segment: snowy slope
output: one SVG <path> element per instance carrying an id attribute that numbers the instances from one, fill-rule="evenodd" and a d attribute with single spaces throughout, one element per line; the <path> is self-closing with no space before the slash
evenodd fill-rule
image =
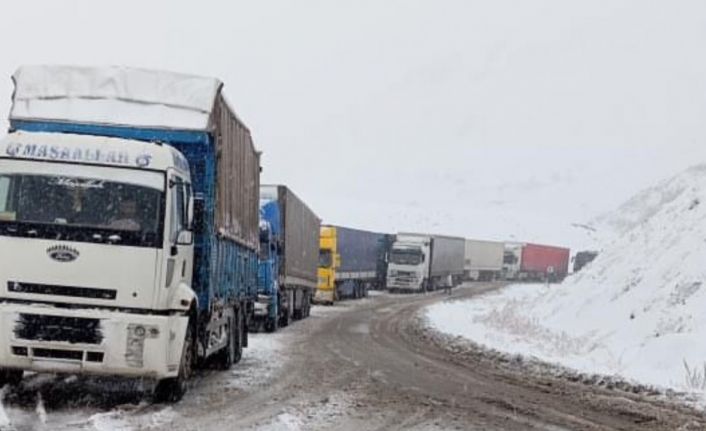
<path id="1" fill-rule="evenodd" d="M 427 314 L 430 324 L 444 332 L 465 337 L 500 350 L 528 355 L 583 371 L 619 376 L 640 382 L 683 391 L 704 390 L 704 366 L 706 362 L 706 225 L 706 165 L 700 165 L 637 195 L 613 213 L 598 220 L 599 232 L 613 234 L 603 244 L 601 254 L 589 267 L 557 286 L 517 285 L 472 301 L 441 304 L 428 308 Z"/>

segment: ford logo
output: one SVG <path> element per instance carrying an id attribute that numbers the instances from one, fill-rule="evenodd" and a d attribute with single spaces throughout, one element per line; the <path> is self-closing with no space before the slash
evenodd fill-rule
<path id="1" fill-rule="evenodd" d="M 71 262 L 77 259 L 80 255 L 79 251 L 75 249 L 68 246 L 61 245 L 57 245 L 51 247 L 47 249 L 47 253 L 50 258 L 58 262 L 66 263 L 67 262 Z"/>

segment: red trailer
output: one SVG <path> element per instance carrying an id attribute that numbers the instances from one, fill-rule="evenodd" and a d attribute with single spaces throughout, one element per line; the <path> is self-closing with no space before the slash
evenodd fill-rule
<path id="1" fill-rule="evenodd" d="M 570 250 L 566 248 L 534 244 L 525 244 L 522 248 L 520 273 L 522 278 L 541 280 L 562 280 L 568 273 L 570 254 Z"/>

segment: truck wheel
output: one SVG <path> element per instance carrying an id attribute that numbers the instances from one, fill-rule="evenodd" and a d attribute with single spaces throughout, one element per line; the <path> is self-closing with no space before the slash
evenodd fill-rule
<path id="1" fill-rule="evenodd" d="M 265 320 L 264 327 L 266 332 L 271 333 L 276 332 L 278 328 L 278 323 L 276 318 L 268 318 Z"/>
<path id="2" fill-rule="evenodd" d="M 311 308 L 311 299 L 310 295 L 307 295 L 305 299 L 304 308 L 304 318 L 306 318 L 310 316 Z"/>
<path id="3" fill-rule="evenodd" d="M 12 386 L 16 386 L 20 384 L 22 380 L 24 372 L 22 370 L 8 369 L 0 369 L 0 387 L 7 385 L 5 384 Z"/>
<path id="4" fill-rule="evenodd" d="M 156 402 L 176 403 L 182 399 L 188 388 L 188 382 L 193 372 L 193 368 L 195 356 L 193 327 L 190 322 L 187 328 L 179 369 L 178 377 L 164 379 L 158 382 L 154 392 L 154 397 Z"/>
<path id="5" fill-rule="evenodd" d="M 303 318 L 303 305 L 302 303 L 302 308 L 298 309 L 295 309 L 292 316 L 293 320 L 299 320 Z"/>
<path id="6" fill-rule="evenodd" d="M 235 329 L 235 346 L 233 360 L 234 365 L 238 363 L 242 360 L 243 353 L 243 349 L 247 335 L 247 329 L 244 316 L 242 310 L 238 310 L 235 315 L 237 326 Z"/>
<path id="7" fill-rule="evenodd" d="M 228 332 L 228 342 L 225 348 L 216 354 L 215 361 L 216 367 L 221 370 L 228 370 L 233 366 L 234 362 L 237 339 L 240 329 L 236 319 L 237 314 L 229 321 Z"/>
<path id="8" fill-rule="evenodd" d="M 290 317 L 289 310 L 287 309 L 285 309 L 280 321 L 280 327 L 286 327 L 289 325 L 290 321 Z"/>

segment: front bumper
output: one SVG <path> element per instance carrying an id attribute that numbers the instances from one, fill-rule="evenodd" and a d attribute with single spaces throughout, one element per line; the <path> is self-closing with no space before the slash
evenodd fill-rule
<path id="1" fill-rule="evenodd" d="M 335 295 L 334 290 L 329 290 L 317 289 L 315 293 L 313 302 L 317 304 L 332 304 L 335 300 Z"/>
<path id="2" fill-rule="evenodd" d="M 275 298 L 269 295 L 259 294 L 257 300 L 254 304 L 254 317 L 259 318 L 276 317 L 275 302 L 274 304 Z"/>
<path id="3" fill-rule="evenodd" d="M 388 277 L 386 283 L 388 290 L 413 291 L 422 291 L 422 284 L 419 279 L 408 277 Z"/>
<path id="4" fill-rule="evenodd" d="M 47 305 L 0 303 L 0 367 L 46 372 L 125 376 L 130 377 L 148 377 L 158 379 L 174 377 L 178 374 L 179 364 L 188 321 L 187 316 L 161 316 L 90 309 L 59 309 Z"/>

